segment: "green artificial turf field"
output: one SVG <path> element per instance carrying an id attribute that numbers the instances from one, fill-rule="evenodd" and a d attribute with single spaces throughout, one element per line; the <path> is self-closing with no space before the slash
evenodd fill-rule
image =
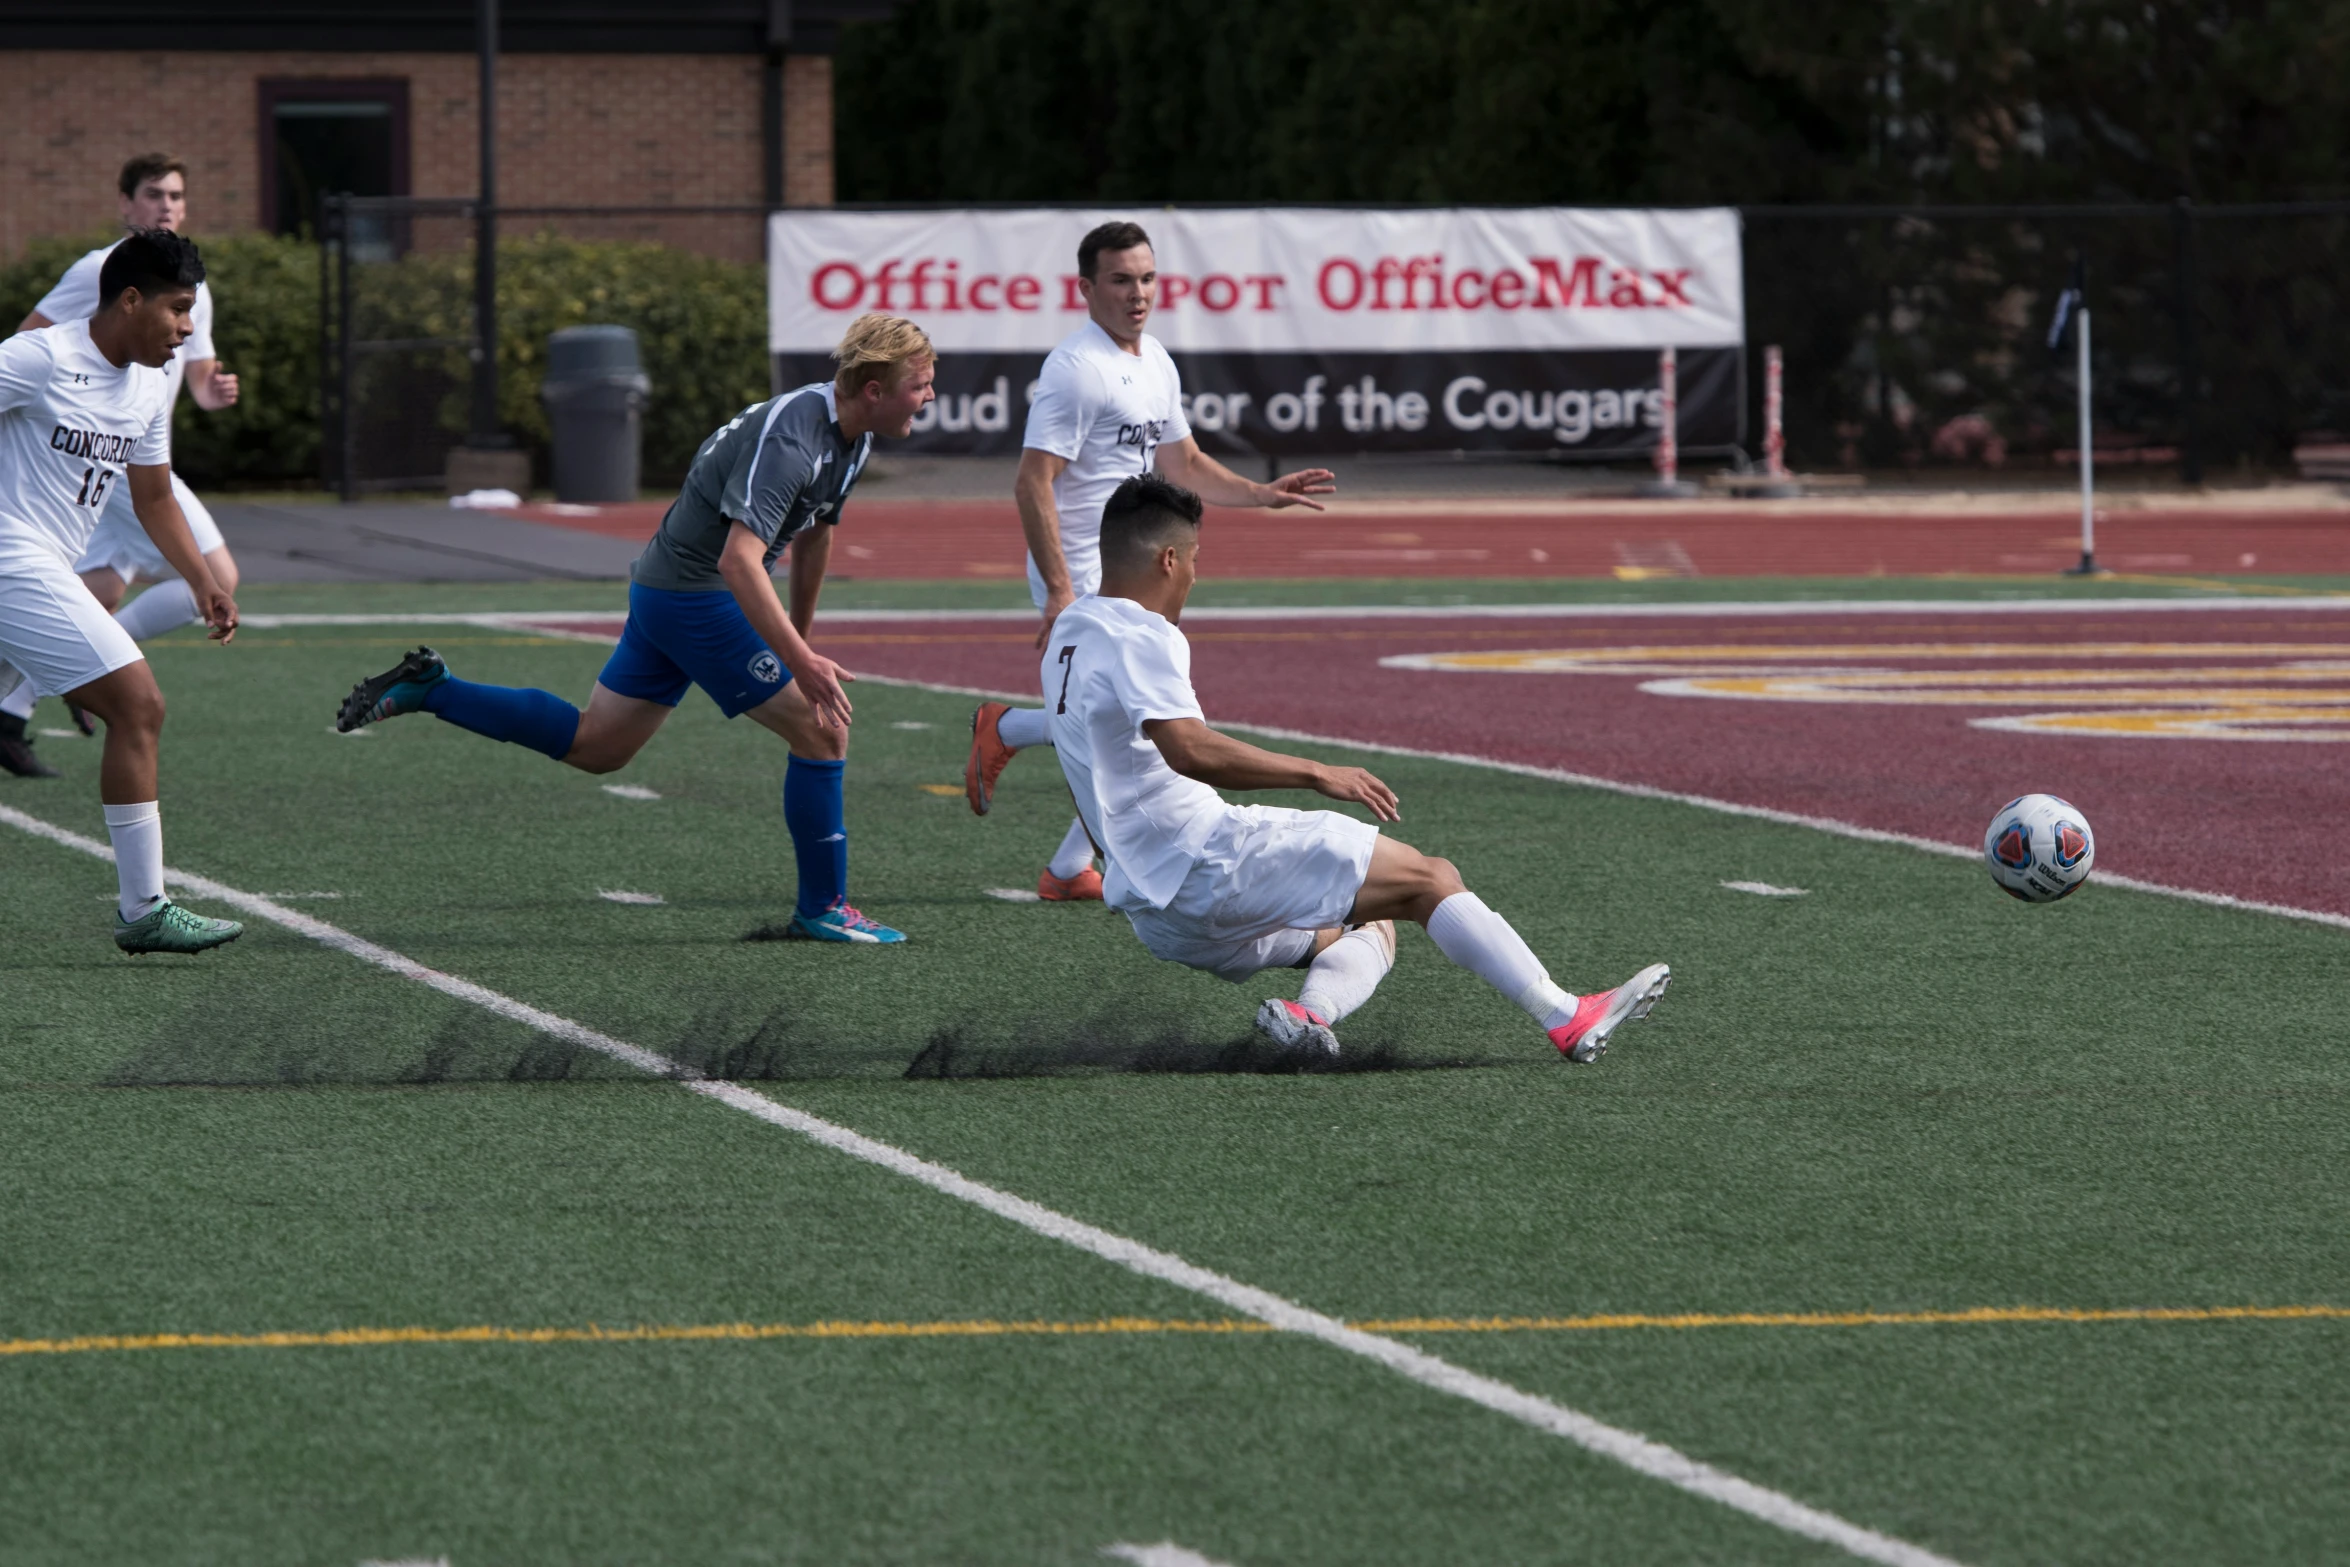
<path id="1" fill-rule="evenodd" d="M 1028 884 L 1068 818 L 1056 770 L 1017 761 L 984 822 L 958 791 L 968 699 L 863 684 L 848 782 L 856 902 L 914 937 L 894 951 L 742 939 L 788 913 L 793 875 L 777 802 L 782 745 L 694 697 L 626 773 L 596 780 L 415 716 L 351 739 L 328 732 L 340 693 L 396 656 L 398 627 L 251 630 L 225 651 L 179 633 L 151 650 L 171 703 L 164 790 L 168 861 L 1096 1225 L 1618 1425 L 1850 1521 L 1966 1562 L 2315 1562 L 2349 1540 L 2349 1116 L 2338 1017 L 2350 953 L 2341 931 L 2097 887 L 2054 908 L 2014 905 L 1967 863 L 1454 764 L 1365 757 L 1404 797 L 1405 839 L 1451 857 L 1577 989 L 1671 960 L 1674 991 L 1594 1069 L 1566 1068 L 1523 1017 L 1406 930 L 1397 972 L 1343 1032 L 1350 1070 L 1293 1075 L 1248 1042 L 1253 1006 L 1296 976 L 1239 988 L 1151 961 L 1115 915 L 990 897 Z M 1083 1563 L 1111 1543 L 1173 1541 L 1215 1563 L 1831 1561 L 1850 1558 L 1307 1338 L 1250 1330 L 1233 1312 L 266 922 L 203 960 L 122 959 L 105 940 L 112 871 L 83 853 L 0 826 L 0 1563 Z M 563 589 L 273 590 L 248 610 L 594 607 L 617 593 Z M 452 626 L 467 676 L 585 693 L 602 648 Z M 1707 1318 L 2017 1308 L 2332 1308 L 2333 1316 L 1802 1325 Z M 0 791 L 0 803 L 96 839 L 95 743 L 46 739 L 67 778 Z M 1724 890 L 1738 878 L 1811 889 L 1785 900 Z M 135 1347 L 174 1333 L 236 1344 Z"/>

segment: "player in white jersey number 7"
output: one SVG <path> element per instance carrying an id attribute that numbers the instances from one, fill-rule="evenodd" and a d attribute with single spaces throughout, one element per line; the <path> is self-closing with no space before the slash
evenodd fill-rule
<path id="1" fill-rule="evenodd" d="M 1393 919 L 1420 922 L 1441 951 L 1526 1011 L 1569 1061 L 1595 1061 L 1620 1025 L 1646 1016 L 1668 986 L 1669 968 L 1652 964 L 1619 986 L 1579 997 L 1557 986 L 1516 930 L 1465 887 L 1458 870 L 1340 812 L 1229 805 L 1216 791 L 1303 788 L 1367 808 L 1380 823 L 1401 820 L 1396 794 L 1370 772 L 1262 750 L 1208 727 L 1191 684 L 1189 645 L 1176 626 L 1196 577 L 1202 505 L 1197 496 L 1150 473 L 1120 483 L 1100 515 L 1101 593 L 1078 598 L 1057 616 L 1039 673 L 1051 737 L 1086 830 L 1107 861 L 1103 894 L 1153 954 L 1239 983 L 1270 967 L 1307 968 L 1299 998 L 1265 1000 L 1256 1026 L 1277 1044 L 1325 1059 L 1339 1054 L 1334 1026 L 1367 1001 L 1394 961 Z"/>
<path id="2" fill-rule="evenodd" d="M 233 598 L 213 577 L 173 494 L 168 463 L 172 389 L 161 368 L 187 338 L 203 268 L 196 247 L 167 230 L 133 232 L 104 259 L 95 314 L 18 334 L 0 345 L 0 697 L 26 678 L 96 714 L 107 725 L 99 785 L 120 882 L 115 943 L 128 952 L 197 952 L 236 938 L 242 927 L 182 910 L 165 896 L 157 779 L 164 700 L 136 643 L 73 572 L 112 490 L 127 481 L 138 522 L 183 581 L 215 640 L 230 641 L 239 619 Z"/>
<path id="3" fill-rule="evenodd" d="M 1029 549 L 1028 582 L 1042 621 L 1035 645 L 1046 647 L 1056 617 L 1073 601 L 1100 588 L 1101 570 L 1097 541 L 1103 504 L 1125 478 L 1155 470 L 1213 504 L 1230 507 L 1323 509 L 1317 497 L 1335 491 L 1335 477 L 1328 469 L 1301 469 L 1263 484 L 1243 479 L 1201 451 L 1184 414 L 1180 376 L 1170 354 L 1144 329 L 1154 308 L 1159 280 L 1151 241 L 1139 224 L 1111 221 L 1088 231 L 1077 248 L 1078 282 L 1090 319 L 1058 345 L 1043 366 L 1030 404 L 1015 492 Z M 976 710 L 966 776 L 966 797 L 974 813 L 987 815 L 997 779 L 1015 750 L 1050 743 L 1047 713 L 990 702 Z M 1081 822 L 1074 822 L 1036 884 L 1039 897 L 1056 902 L 1098 899 L 1103 885 Z"/>

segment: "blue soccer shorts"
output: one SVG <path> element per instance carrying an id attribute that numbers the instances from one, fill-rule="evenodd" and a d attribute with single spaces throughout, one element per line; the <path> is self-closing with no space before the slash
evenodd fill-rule
<path id="1" fill-rule="evenodd" d="M 619 643 L 600 675 L 598 683 L 617 694 L 676 707 L 690 685 L 699 685 L 730 719 L 760 705 L 783 689 L 793 677 L 751 625 L 730 591 L 664 591 L 632 583 L 629 590 L 629 614 Z"/>

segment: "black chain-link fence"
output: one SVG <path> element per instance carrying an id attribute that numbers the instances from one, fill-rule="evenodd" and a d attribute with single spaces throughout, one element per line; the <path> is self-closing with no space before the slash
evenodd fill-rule
<path id="1" fill-rule="evenodd" d="M 2181 204 L 2035 207 L 1751 207 L 1743 210 L 1750 363 L 1748 431 L 1760 442 L 1763 346 L 1784 349 L 1787 453 L 1798 469 L 2069 470 L 2078 441 L 2073 360 L 2045 343 L 2052 304 L 2079 264 L 2094 320 L 2095 440 L 2101 466 L 2136 464 L 2199 477 L 2288 469 L 2296 445 L 2350 427 L 2350 202 L 2204 207 Z M 543 461 L 545 432 L 536 386 L 545 333 L 563 325 L 615 321 L 638 328 L 654 387 L 644 471 L 650 484 L 674 480 L 703 436 L 766 386 L 762 208 L 544 207 L 499 210 L 501 422 Z M 471 286 L 474 204 L 409 198 L 330 198 L 322 258 L 322 464 L 326 484 L 344 493 L 439 486 L 448 450 L 464 441 L 475 331 Z"/>
<path id="2" fill-rule="evenodd" d="M 2188 478 L 2286 467 L 2298 442 L 2350 425 L 2350 325 L 2343 308 L 2350 249 L 2350 202 L 2200 208 L 2178 205 L 1976 208 L 1748 208 L 1744 214 L 1749 343 L 1783 345 L 1788 452 L 1801 468 L 2069 466 L 2078 443 L 2074 357 L 2047 347 L 2052 305 L 2079 264 L 2091 313 L 2098 460 L 2166 466 Z"/>
<path id="3" fill-rule="evenodd" d="M 529 450 L 542 477 L 546 470 L 546 420 L 538 396 L 547 335 L 564 326 L 619 323 L 635 329 L 656 396 L 645 425 L 645 475 L 655 484 L 677 478 L 703 436 L 766 389 L 764 242 L 766 210 L 758 207 L 506 207 L 498 209 L 498 320 L 492 325 L 500 373 L 499 424 Z M 322 481 L 349 500 L 370 492 L 440 488 L 449 452 L 466 441 L 471 411 L 472 366 L 480 344 L 472 282 L 478 211 L 471 200 L 335 197 L 325 201 L 320 280 Z"/>

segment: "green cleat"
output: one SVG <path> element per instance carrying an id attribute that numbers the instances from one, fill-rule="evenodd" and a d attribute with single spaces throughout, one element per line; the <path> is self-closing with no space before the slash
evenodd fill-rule
<path id="1" fill-rule="evenodd" d="M 347 733 L 385 718 L 420 710 L 431 690 L 450 678 L 442 658 L 430 648 L 419 647 L 390 669 L 355 686 L 338 711 L 335 729 Z"/>
<path id="2" fill-rule="evenodd" d="M 113 937 L 116 945 L 127 953 L 171 952 L 193 955 L 237 939 L 244 932 L 241 923 L 204 917 L 193 913 L 166 899 L 138 921 L 123 921 L 118 913 Z"/>

